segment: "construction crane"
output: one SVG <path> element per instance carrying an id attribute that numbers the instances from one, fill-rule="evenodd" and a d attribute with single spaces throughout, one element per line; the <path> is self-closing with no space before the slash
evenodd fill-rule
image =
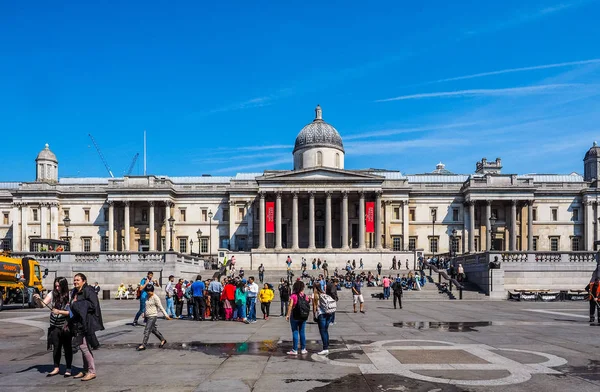
<path id="1" fill-rule="evenodd" d="M 88 135 L 96 149 L 98 153 L 100 158 L 109 174 L 111 178 L 114 178 L 114 176 L 111 170 L 102 153 L 100 149 L 95 140 L 91 134 L 88 134 Z"/>
<path id="2" fill-rule="evenodd" d="M 127 169 L 126 175 L 128 176 L 130 175 L 139 156 L 139 153 L 136 153 L 130 165 L 128 171 Z"/>

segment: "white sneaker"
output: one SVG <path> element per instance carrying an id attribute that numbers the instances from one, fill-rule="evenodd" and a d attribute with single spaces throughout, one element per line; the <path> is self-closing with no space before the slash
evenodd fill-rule
<path id="1" fill-rule="evenodd" d="M 289 350 L 291 351 L 287 352 L 287 355 L 298 355 L 298 352 L 295 350 Z"/>
<path id="2" fill-rule="evenodd" d="M 329 350 L 323 350 L 317 353 L 319 355 L 327 355 L 329 354 Z"/>
<path id="3" fill-rule="evenodd" d="M 305 349 L 302 349 L 301 352 L 302 355 L 304 355 L 308 353 L 309 352 Z"/>

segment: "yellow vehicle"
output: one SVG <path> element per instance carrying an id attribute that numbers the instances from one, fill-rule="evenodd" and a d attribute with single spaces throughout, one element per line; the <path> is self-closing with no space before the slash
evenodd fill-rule
<path id="1" fill-rule="evenodd" d="M 42 285 L 42 272 L 39 263 L 34 259 L 30 257 L 17 258 L 11 257 L 6 253 L 0 254 L 0 310 L 2 310 L 3 306 L 10 303 L 27 303 L 30 308 L 34 306 L 32 295 L 36 293 L 43 295 L 44 289 Z M 44 277 L 48 271 L 44 270 Z"/>

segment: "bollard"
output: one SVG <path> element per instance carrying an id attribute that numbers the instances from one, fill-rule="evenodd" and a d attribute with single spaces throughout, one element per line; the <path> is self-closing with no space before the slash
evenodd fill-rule
<path id="1" fill-rule="evenodd" d="M 462 285 L 459 289 L 459 299 L 462 300 L 463 298 L 463 290 Z"/>
<path id="2" fill-rule="evenodd" d="M 441 284 L 441 272 L 438 272 L 438 284 Z"/>
<path id="3" fill-rule="evenodd" d="M 452 292 L 452 279 L 450 279 L 449 282 L 449 291 Z"/>
<path id="4" fill-rule="evenodd" d="M 433 276 L 432 275 L 432 268 L 430 264 L 429 269 L 429 277 Z"/>

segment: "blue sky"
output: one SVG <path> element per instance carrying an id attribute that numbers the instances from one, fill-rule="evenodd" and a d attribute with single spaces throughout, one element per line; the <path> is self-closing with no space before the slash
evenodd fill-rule
<path id="1" fill-rule="evenodd" d="M 0 181 L 29 181 L 35 178 L 34 159 L 46 141 L 58 156 L 61 176 L 104 177 L 108 175 L 87 135 L 92 133 L 116 176 L 123 175 L 137 152 L 142 153 L 144 129 L 148 137 L 148 173 L 173 176 L 220 175 L 292 168 L 292 149 L 297 132 L 314 118 L 314 106 L 321 104 L 324 119 L 336 127 L 344 140 L 348 170 L 375 167 L 414 173 L 430 172 L 440 160 L 453 172 L 472 173 L 477 159 L 502 157 L 505 173 L 566 173 L 583 171 L 582 155 L 600 136 L 600 1 L 482 1 L 360 2 L 356 1 L 234 2 L 106 1 L 104 5 L 83 5 L 78 2 L 1 2 L 0 7 L 0 125 L 4 160 Z M 141 156 L 132 174 L 142 174 Z"/>

